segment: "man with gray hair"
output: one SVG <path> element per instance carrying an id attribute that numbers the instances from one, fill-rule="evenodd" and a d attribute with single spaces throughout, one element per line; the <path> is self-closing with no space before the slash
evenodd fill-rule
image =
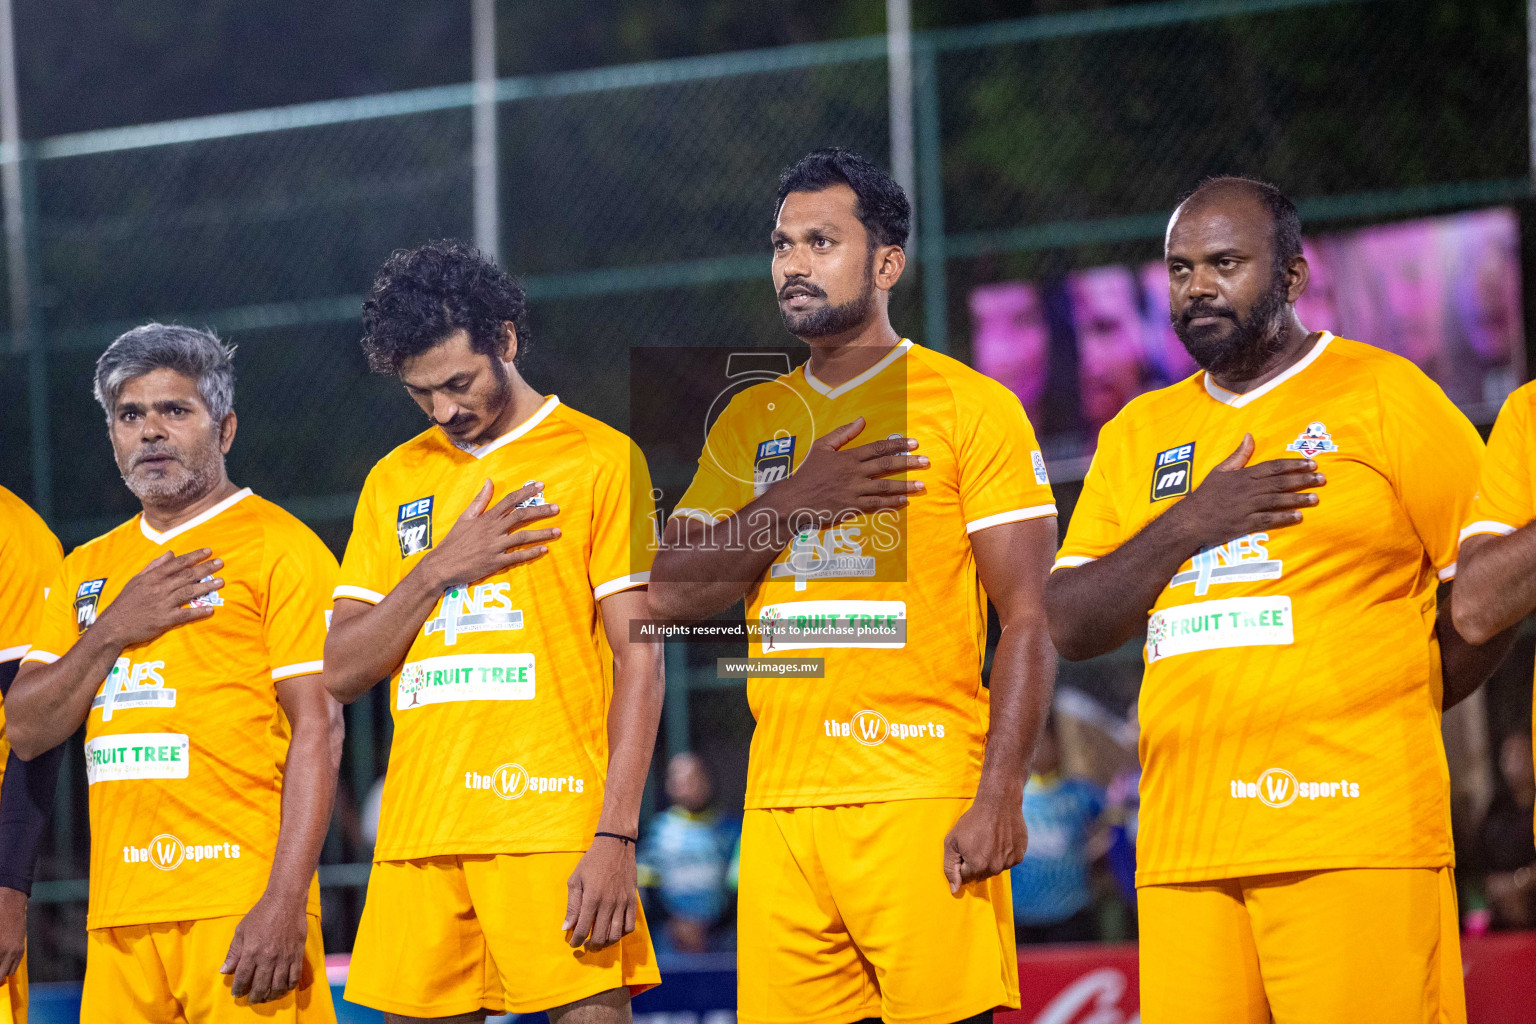
<path id="1" fill-rule="evenodd" d="M 6 702 L 12 746 L 22 759 L 36 758 L 84 725 L 92 837 L 86 974 L 81 1014 L 91 1022 L 335 1022 L 324 969 L 315 870 L 331 810 L 342 736 L 340 709 L 322 685 L 322 659 L 336 560 L 312 532 L 287 512 L 229 481 L 224 462 L 235 436 L 232 350 L 208 332 L 150 323 L 121 335 L 98 360 L 95 381 L 118 467 L 143 513 L 70 554 L 51 587 L 30 647 Z"/>

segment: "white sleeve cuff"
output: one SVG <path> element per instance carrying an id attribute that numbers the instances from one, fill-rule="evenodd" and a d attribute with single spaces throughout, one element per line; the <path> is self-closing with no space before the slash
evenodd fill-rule
<path id="1" fill-rule="evenodd" d="M 604 583 L 594 589 L 594 599 L 600 601 L 606 597 L 621 591 L 648 584 L 651 573 L 647 571 L 617 578 Z"/>
<path id="2" fill-rule="evenodd" d="M 1012 510 L 966 522 L 966 532 L 969 534 L 998 525 L 1056 515 L 1057 507 L 1052 503 Z"/>
<path id="3" fill-rule="evenodd" d="M 1051 571 L 1053 572 L 1061 568 L 1071 568 L 1080 567 L 1097 559 L 1086 556 L 1060 556 L 1053 565 Z"/>
<path id="4" fill-rule="evenodd" d="M 384 599 L 384 595 L 365 588 L 347 585 L 338 585 L 333 591 L 333 599 L 344 598 L 359 600 L 375 605 L 381 603 Z"/>
<path id="5" fill-rule="evenodd" d="M 1456 576 L 1458 563 L 1454 562 L 1437 572 L 1437 577 L 1442 583 L 1451 580 Z"/>
<path id="6" fill-rule="evenodd" d="M 22 658 L 30 649 L 30 645 L 24 644 L 4 649 L 0 649 L 0 663 Z"/>
<path id="7" fill-rule="evenodd" d="M 1486 534 L 1507 536 L 1516 531 L 1516 527 L 1501 522 L 1489 520 L 1482 520 L 1470 524 L 1463 529 L 1458 536 L 1458 541 L 1462 541 L 1470 536 Z"/>
<path id="8" fill-rule="evenodd" d="M 279 681 L 284 679 L 304 675 L 320 673 L 323 668 L 323 661 L 311 661 L 302 663 L 297 663 L 274 669 L 270 672 L 273 681 Z"/>
<path id="9" fill-rule="evenodd" d="M 52 653 L 43 651 L 36 649 L 31 649 L 22 659 L 23 662 L 34 661 L 46 664 L 53 664 L 59 660 L 60 656 Z"/>

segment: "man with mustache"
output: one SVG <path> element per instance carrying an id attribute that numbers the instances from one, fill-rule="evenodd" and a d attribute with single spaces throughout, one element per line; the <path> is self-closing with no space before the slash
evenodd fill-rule
<path id="1" fill-rule="evenodd" d="M 1040 594 L 1056 539 L 1056 510 L 1037 442 L 1020 402 L 1007 388 L 957 361 L 900 338 L 889 318 L 890 293 L 903 275 L 909 218 L 908 198 L 890 176 L 846 149 L 811 152 L 780 177 L 771 270 L 785 327 L 809 346 L 809 361 L 792 373 L 741 392 L 710 428 L 697 474 L 669 521 L 653 575 L 653 605 L 665 618 L 704 619 L 745 598 L 748 623 L 768 628 L 825 625 L 820 635 L 775 632 L 773 652 L 823 658 L 824 679 L 751 679 L 747 695 L 757 720 L 751 750 L 739 874 L 739 1017 L 750 1024 L 844 1024 L 869 1018 L 909 1022 L 991 1021 L 994 1008 L 1020 1005 L 1008 874 L 1025 852 L 1022 791 L 1055 676 Z M 987 686 L 982 680 L 989 598 L 1003 626 Z"/>
<path id="2" fill-rule="evenodd" d="M 5 699 L 36 628 L 45 594 L 63 559 L 62 547 L 41 518 L 16 495 L 0 486 L 0 1024 L 25 1024 L 28 1017 L 27 906 L 42 836 L 53 802 L 62 747 L 33 762 L 24 762 L 11 750 L 5 731 Z"/>
<path id="3" fill-rule="evenodd" d="M 522 287 L 479 250 L 443 240 L 393 254 L 380 269 L 364 309 L 364 349 L 373 371 L 395 376 L 432 423 L 379 460 L 364 483 L 340 576 L 327 660 L 342 670 L 327 679 L 334 695 L 348 704 L 385 678 L 395 725 L 372 872 L 347 984 L 347 1000 L 383 1010 L 388 1024 L 483 1021 L 487 1012 L 547 1013 L 553 1024 L 618 1024 L 631 1019 L 630 996 L 660 981 L 637 891 L 636 843 L 641 802 L 663 700 L 661 644 L 631 639 L 630 620 L 648 618 L 645 586 L 655 545 L 654 504 L 646 461 L 626 435 L 535 390 L 517 366 L 529 338 Z"/>
<path id="4" fill-rule="evenodd" d="M 334 1022 L 321 939 L 316 866 L 328 825 L 343 736 L 340 709 L 321 683 L 323 644 L 336 560 L 312 532 L 281 508 L 229 482 L 223 461 L 235 437 L 232 351 L 207 332 L 151 323 L 123 334 L 97 360 L 95 386 L 123 480 L 144 506 L 142 514 L 70 553 L 50 587 L 39 624 L 7 702 L 12 743 L 21 758 L 33 759 L 67 739 L 84 722 L 92 843 L 82 1019 L 97 1022 L 185 1021 L 191 1024 L 260 1021 Z"/>
<path id="5" fill-rule="evenodd" d="M 1046 592 L 1052 638 L 1067 659 L 1092 658 L 1144 634 L 1146 667 L 1140 698 L 1142 780 L 1138 862 L 1142 1015 L 1147 1024 L 1465 1021 L 1441 710 L 1475 690 L 1496 663 L 1500 645 L 1472 649 L 1451 625 L 1446 591 L 1456 572 L 1457 534 L 1471 504 L 1483 447 L 1475 431 L 1435 384 L 1404 358 L 1302 326 L 1293 309 L 1309 280 L 1295 207 L 1276 188 L 1246 178 L 1216 178 L 1201 185 L 1172 215 L 1165 246 L 1173 325 L 1203 373 L 1134 400 L 1106 425 Z"/>

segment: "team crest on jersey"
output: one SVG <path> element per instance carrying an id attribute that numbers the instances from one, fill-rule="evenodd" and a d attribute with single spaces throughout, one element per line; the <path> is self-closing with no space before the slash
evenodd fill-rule
<path id="1" fill-rule="evenodd" d="M 432 512 L 434 496 L 427 496 L 398 506 L 397 531 L 401 557 L 406 558 L 432 548 Z"/>
<path id="2" fill-rule="evenodd" d="M 1191 489 L 1191 478 L 1193 474 L 1193 455 L 1196 443 L 1191 442 L 1158 453 L 1155 457 L 1151 493 L 1152 502 L 1188 494 Z"/>
<path id="3" fill-rule="evenodd" d="M 194 598 L 189 603 L 189 607 L 218 607 L 223 606 L 225 602 L 219 591 L 215 590 Z M 212 581 L 214 577 L 210 574 L 199 581 L 204 583 Z"/>
<path id="4" fill-rule="evenodd" d="M 546 504 L 547 502 L 542 492 L 533 495 L 517 504 L 515 508 L 524 508 L 542 505 Z M 537 481 L 530 480 L 525 482 L 522 486 L 527 487 Z"/>
<path id="5" fill-rule="evenodd" d="M 1311 422 L 1295 441 L 1288 445 L 1286 450 L 1300 453 L 1311 459 L 1321 453 L 1330 453 L 1339 451 L 1338 446 L 1333 440 L 1322 422 Z"/>
<path id="6" fill-rule="evenodd" d="M 754 496 L 762 496 L 771 485 L 787 478 L 791 473 L 796 436 L 774 438 L 760 442 L 757 447 L 753 465 L 753 484 Z"/>
<path id="7" fill-rule="evenodd" d="M 82 582 L 79 586 L 74 604 L 78 631 L 81 635 L 96 622 L 99 598 L 106 582 L 105 578 Z"/>

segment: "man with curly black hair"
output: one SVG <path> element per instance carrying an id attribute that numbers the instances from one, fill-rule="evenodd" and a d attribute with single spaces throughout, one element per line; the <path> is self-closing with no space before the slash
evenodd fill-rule
<path id="1" fill-rule="evenodd" d="M 374 864 L 347 985 L 347 999 L 384 1010 L 388 1021 L 481 1021 L 486 1013 L 548 1011 L 554 1024 L 628 1022 L 630 994 L 660 982 L 637 894 L 634 841 L 663 695 L 660 644 L 630 642 L 628 622 L 644 616 L 655 513 L 645 461 L 628 437 L 534 389 L 516 366 L 527 337 L 525 293 L 501 268 L 473 247 L 445 240 L 394 253 L 384 265 L 364 306 L 364 349 L 374 371 L 396 376 L 433 425 L 380 460 L 365 482 L 339 581 L 327 654 L 341 669 L 332 684 L 335 697 L 348 703 L 389 676 L 395 725 Z"/>

